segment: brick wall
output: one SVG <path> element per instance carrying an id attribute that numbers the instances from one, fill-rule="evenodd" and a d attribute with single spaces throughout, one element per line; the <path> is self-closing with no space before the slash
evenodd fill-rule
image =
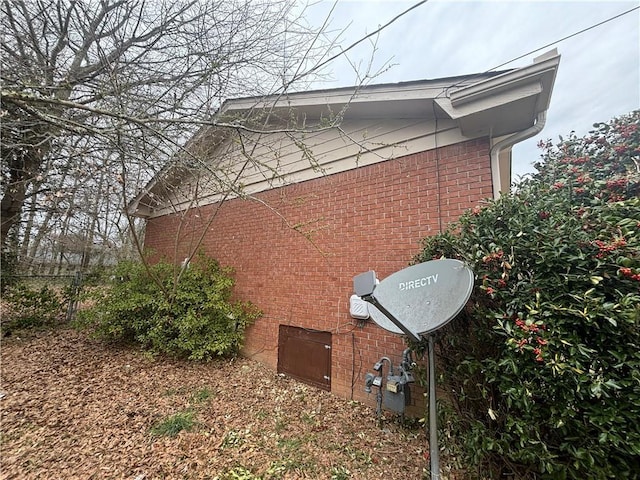
<path id="1" fill-rule="evenodd" d="M 146 246 L 172 257 L 175 250 L 179 262 L 204 228 L 208 228 L 204 243 L 206 252 L 235 270 L 237 296 L 257 304 L 264 312 L 264 316 L 248 329 L 245 354 L 276 368 L 278 326 L 282 324 L 332 332 L 332 390 L 341 396 L 372 402 L 376 398 L 365 398 L 362 377 L 382 355 L 390 356 L 396 364 L 405 345 L 399 336 L 386 332 L 370 321 L 359 327 L 348 312 L 353 276 L 372 268 L 381 279 L 407 266 L 420 247 L 419 239 L 436 233 L 482 199 L 492 196 L 488 139 L 478 139 L 260 193 L 257 200 L 234 199 L 221 205 L 211 205 L 190 211 L 182 221 L 176 216 L 158 217 L 147 222 Z"/>

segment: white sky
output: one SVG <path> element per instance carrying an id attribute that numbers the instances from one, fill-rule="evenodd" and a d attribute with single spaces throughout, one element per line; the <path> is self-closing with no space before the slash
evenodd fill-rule
<path id="1" fill-rule="evenodd" d="M 448 0 L 432 0 L 415 9 L 380 33 L 374 58 L 373 71 L 390 62 L 393 66 L 374 79 L 372 83 L 389 83 L 445 77 L 483 72 L 640 5 L 639 1 L 500 1 L 478 0 L 471 2 Z M 499 70 L 522 67 L 531 63 L 535 57 L 555 47 L 562 56 L 545 127 L 539 135 L 517 145 L 513 152 L 513 178 L 535 171 L 531 164 L 539 159 L 540 152 L 536 145 L 540 139 L 551 139 L 557 144 L 559 134 L 565 136 L 573 130 L 580 136 L 588 132 L 593 124 L 640 108 L 640 10 L 635 10 L 629 14 L 503 66 Z M 414 0 L 340 0 L 334 10 L 330 28 L 337 31 L 348 28 L 341 41 L 343 48 L 386 23 L 401 12 L 418 2 Z M 331 69 L 333 80 L 322 84 L 314 84 L 314 88 L 335 88 L 359 83 L 354 70 L 345 59 L 333 63 Z M 314 25 L 322 22 L 335 2 L 327 0 L 321 0 L 308 6 L 307 20 Z M 371 56 L 371 43 L 349 53 L 350 61 L 364 70 Z"/>

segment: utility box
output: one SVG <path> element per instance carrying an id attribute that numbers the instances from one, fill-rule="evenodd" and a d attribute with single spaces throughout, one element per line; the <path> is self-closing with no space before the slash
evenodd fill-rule
<path id="1" fill-rule="evenodd" d="M 362 299 L 356 295 L 352 295 L 350 298 L 350 313 L 351 317 L 357 319 L 361 320 L 365 320 L 369 318 L 369 313 L 368 306 L 367 302 Z"/>
<path id="2" fill-rule="evenodd" d="M 404 413 L 406 406 L 409 401 L 409 389 L 404 376 L 388 375 L 386 383 L 386 390 L 384 393 L 384 404 L 386 408 L 397 413 Z"/>

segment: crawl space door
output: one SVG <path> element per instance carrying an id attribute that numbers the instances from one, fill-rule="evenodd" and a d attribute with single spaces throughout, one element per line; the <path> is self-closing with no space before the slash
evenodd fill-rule
<path id="1" fill-rule="evenodd" d="M 280 325 L 279 330 L 278 353 L 278 373 L 283 373 L 313 386 L 329 391 L 331 390 L 331 332 L 310 330 L 292 326 Z"/>

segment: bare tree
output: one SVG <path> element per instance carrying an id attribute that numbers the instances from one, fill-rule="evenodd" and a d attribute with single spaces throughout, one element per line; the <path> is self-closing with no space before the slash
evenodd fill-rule
<path id="1" fill-rule="evenodd" d="M 343 49 L 327 36 L 328 21 L 316 30 L 308 27 L 296 0 L 146 0 L 3 0 L 2 5 L 1 133 L 2 149 L 2 248 L 14 236 L 26 243 L 18 250 L 31 259 L 43 255 L 43 240 L 49 240 L 45 255 L 53 262 L 72 250 L 81 255 L 85 267 L 97 246 L 131 239 L 140 254 L 142 250 L 136 219 L 122 213 L 122 208 L 151 177 L 163 178 L 167 198 L 181 203 L 174 210 L 184 212 L 191 206 L 198 206 L 201 196 L 215 193 L 222 202 L 231 195 L 244 195 L 239 179 L 249 170 L 277 181 L 280 175 L 279 165 L 262 161 L 256 151 L 272 149 L 271 134 L 286 135 L 312 165 L 316 162 L 305 146 L 304 137 L 308 132 L 339 127 L 342 112 L 336 112 L 315 126 L 290 116 L 277 117 L 269 103 L 254 106 L 238 117 L 215 115 L 225 99 L 245 96 L 279 98 L 292 90 L 305 88 L 332 61 L 366 39 L 375 51 L 375 34 L 423 2 L 415 4 L 372 33 Z M 363 85 L 376 75 L 368 69 L 356 75 Z M 191 192 L 183 192 L 184 184 L 174 180 L 190 177 Z M 221 154 L 218 141 L 227 143 L 229 155 Z M 194 240 L 192 255 L 202 238 Z M 215 164 L 210 163 L 213 150 L 217 156 Z M 238 148 L 244 161 L 237 163 Z"/>
<path id="2" fill-rule="evenodd" d="M 6 247 L 9 232 L 19 226 L 27 204 L 31 215 L 28 239 L 34 237 L 37 211 L 49 211 L 52 196 L 71 195 L 78 191 L 77 178 L 97 197 L 121 193 L 125 184 L 128 195 L 174 155 L 178 146 L 191 136 L 200 123 L 209 121 L 223 100 L 231 96 L 254 95 L 290 88 L 289 81 L 317 53 L 319 33 L 307 27 L 295 12 L 293 0 L 144 1 L 114 0 L 5 0 L 2 4 L 2 85 L 1 108 L 2 161 L 1 242 Z M 56 184 L 64 172 L 74 171 L 61 184 Z"/>

